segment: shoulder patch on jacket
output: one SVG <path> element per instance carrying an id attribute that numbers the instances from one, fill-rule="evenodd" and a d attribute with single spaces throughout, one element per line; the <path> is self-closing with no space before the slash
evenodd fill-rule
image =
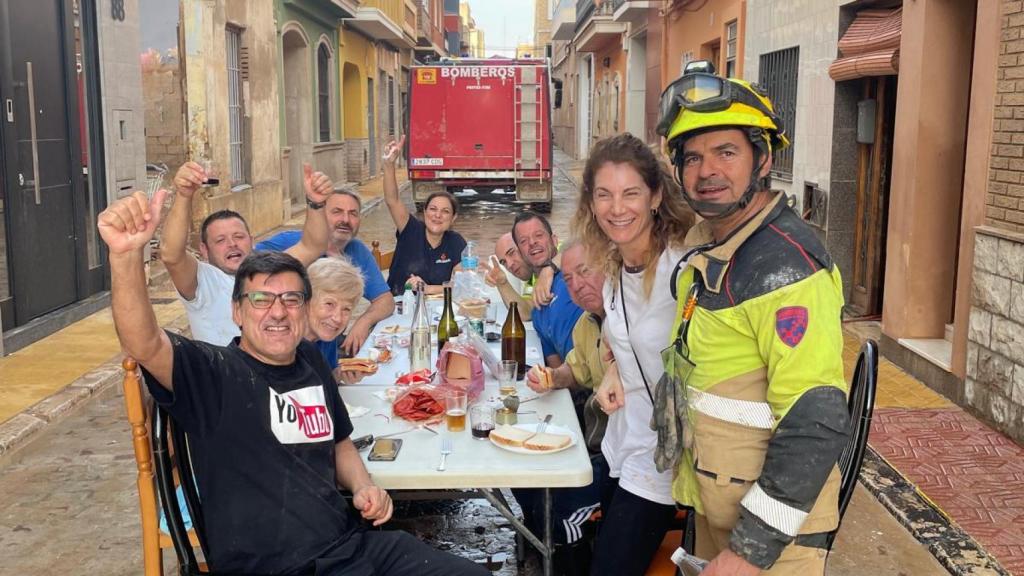
<path id="1" fill-rule="evenodd" d="M 797 346 L 802 340 L 806 332 L 808 325 L 809 317 L 808 308 L 801 306 L 782 307 L 776 311 L 776 318 L 775 325 L 777 334 L 784 344 L 792 348 Z"/>

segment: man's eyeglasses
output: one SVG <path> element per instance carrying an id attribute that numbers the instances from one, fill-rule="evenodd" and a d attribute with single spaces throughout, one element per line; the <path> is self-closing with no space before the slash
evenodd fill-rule
<path id="1" fill-rule="evenodd" d="M 260 309 L 266 309 L 272 307 L 276 300 L 280 299 L 282 304 L 287 308 L 299 308 L 305 303 L 306 297 L 304 293 L 300 291 L 287 291 L 280 294 L 268 291 L 253 291 L 241 294 L 241 297 L 248 299 L 253 308 Z"/>

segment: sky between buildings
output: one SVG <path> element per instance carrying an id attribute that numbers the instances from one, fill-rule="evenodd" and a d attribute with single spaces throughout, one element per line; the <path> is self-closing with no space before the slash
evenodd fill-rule
<path id="1" fill-rule="evenodd" d="M 516 46 L 520 43 L 532 43 L 534 39 L 534 10 L 535 0 L 469 0 L 471 14 L 477 25 L 484 33 L 485 52 L 487 56 L 498 54 L 505 56 L 515 56 Z"/>

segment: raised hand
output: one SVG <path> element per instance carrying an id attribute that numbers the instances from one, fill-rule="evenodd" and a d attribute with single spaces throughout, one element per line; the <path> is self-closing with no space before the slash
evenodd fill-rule
<path id="1" fill-rule="evenodd" d="M 496 257 L 492 255 L 489 259 L 481 261 L 480 264 L 484 271 L 484 279 L 486 284 L 496 287 L 508 283 L 508 279 L 505 273 L 501 268 L 499 263 Z"/>
<path id="2" fill-rule="evenodd" d="M 385 164 L 390 167 L 394 167 L 398 159 L 401 156 L 406 136 L 402 135 L 398 141 L 392 141 L 387 144 L 384 149 L 384 153 L 382 159 Z"/>
<path id="3" fill-rule="evenodd" d="M 325 174 L 319 171 L 314 172 L 309 163 L 304 163 L 303 166 L 305 195 L 311 202 L 318 203 L 326 202 L 327 198 L 333 193 L 333 183 Z"/>
<path id="4" fill-rule="evenodd" d="M 198 162 L 190 161 L 182 165 L 178 170 L 173 180 L 173 184 L 178 194 L 186 198 L 192 198 L 197 190 L 207 181 L 207 175 L 202 166 Z"/>
<path id="5" fill-rule="evenodd" d="M 122 254 L 141 249 L 152 239 L 160 222 L 162 206 L 168 190 L 160 189 L 150 200 L 144 192 L 138 191 L 113 203 L 98 215 L 97 225 L 100 235 L 108 247 L 111 255 Z"/>

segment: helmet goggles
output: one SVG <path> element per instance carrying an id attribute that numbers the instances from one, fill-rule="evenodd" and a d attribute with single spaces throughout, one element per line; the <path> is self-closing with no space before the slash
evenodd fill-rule
<path id="1" fill-rule="evenodd" d="M 693 72 L 684 75 L 673 82 L 664 90 L 660 98 L 660 117 L 655 133 L 666 138 L 680 111 L 684 109 L 699 113 L 719 112 L 729 109 L 735 102 L 754 108 L 766 116 L 778 127 L 782 126 L 781 120 L 773 112 L 753 91 L 758 89 L 753 85 L 749 88 L 715 75 L 701 72 Z"/>

